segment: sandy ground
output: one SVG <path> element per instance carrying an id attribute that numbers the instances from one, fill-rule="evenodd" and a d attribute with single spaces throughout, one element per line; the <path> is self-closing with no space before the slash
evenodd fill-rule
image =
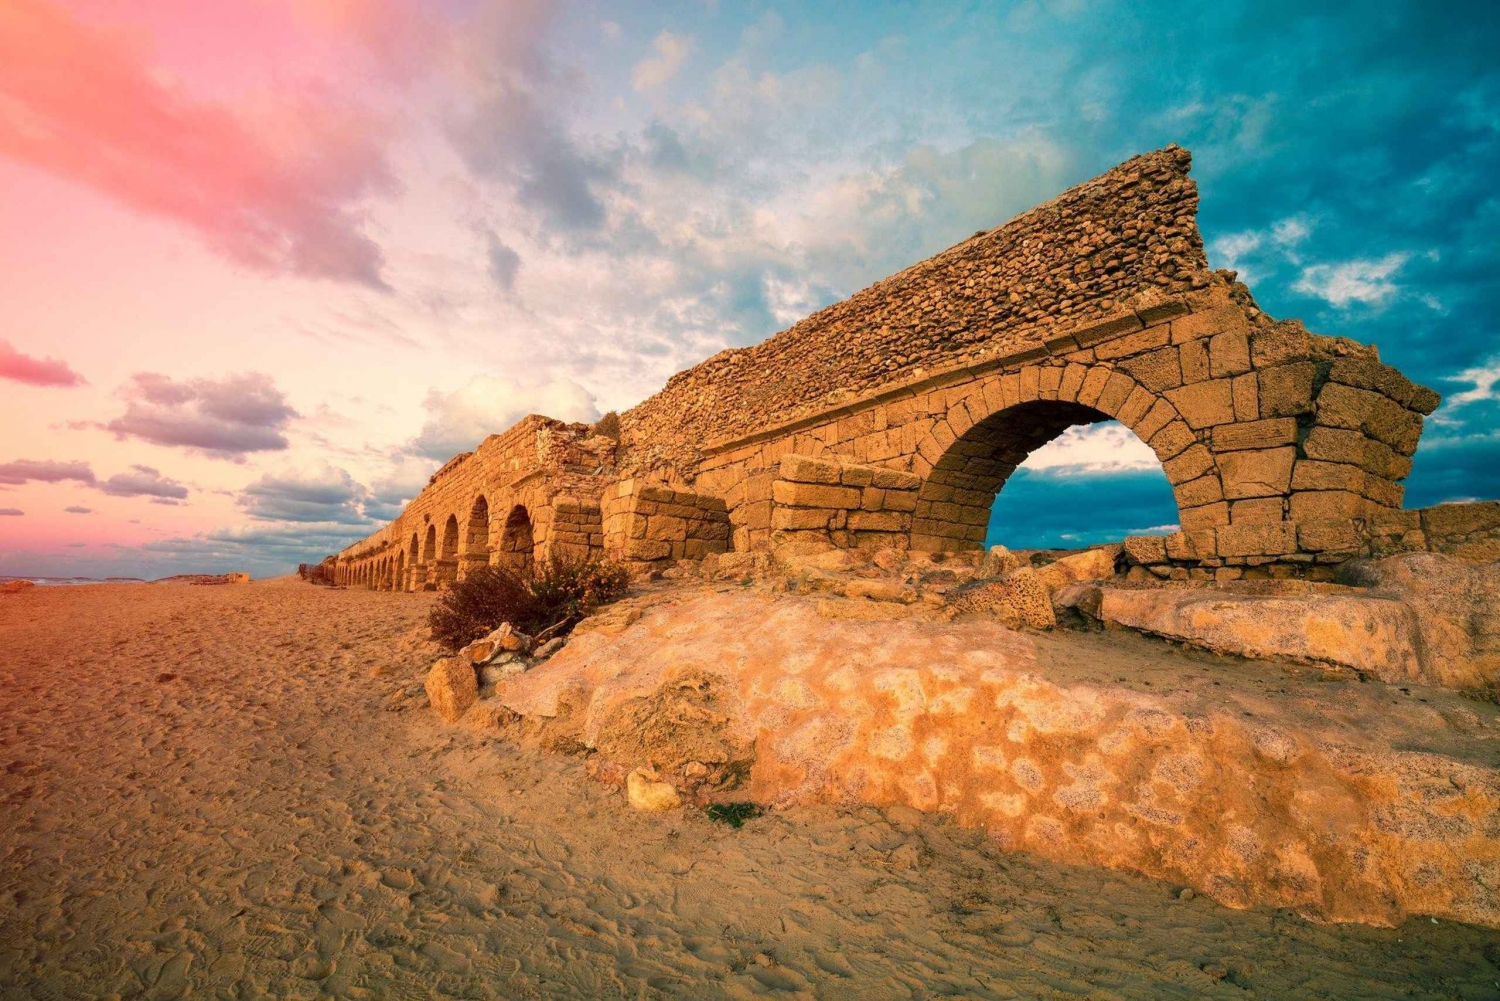
<path id="1" fill-rule="evenodd" d="M 441 725 L 429 711 L 387 712 L 389 692 L 419 679 L 430 655 L 410 640 L 431 596 L 323 590 L 290 579 L 236 586 L 109 586 L 44 589 L 0 599 L 0 993 L 7 998 L 491 997 L 1162 998 L 1491 998 L 1500 996 L 1500 942 L 1494 932 L 1419 918 L 1396 930 L 1313 925 L 1284 912 L 1227 910 L 1201 897 L 1181 901 L 1169 884 L 1002 853 L 978 833 L 908 811 L 793 809 L 731 829 L 693 813 L 635 815 L 618 789 L 592 782 L 581 759 L 538 752 Z"/>

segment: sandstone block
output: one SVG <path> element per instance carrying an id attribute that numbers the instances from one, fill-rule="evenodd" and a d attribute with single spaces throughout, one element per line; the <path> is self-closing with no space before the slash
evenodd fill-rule
<path id="1" fill-rule="evenodd" d="M 1189 384 L 1204 381 L 1211 377 L 1207 340 L 1191 340 L 1182 344 L 1179 352 L 1180 366 L 1184 383 Z"/>
<path id="2" fill-rule="evenodd" d="M 816 507 L 854 509 L 860 506 L 861 496 L 858 488 L 781 480 L 773 483 L 773 498 L 777 504 L 798 507 Z"/>
<path id="3" fill-rule="evenodd" d="M 1215 502 L 1224 499 L 1222 484 L 1217 474 L 1210 473 L 1175 487 L 1174 494 L 1179 505 L 1183 507 L 1194 507 Z"/>
<path id="4" fill-rule="evenodd" d="M 980 579 L 998 577 L 1021 566 L 1020 561 L 1004 545 L 997 545 L 990 548 L 985 554 L 976 571 L 976 578 Z"/>
<path id="5" fill-rule="evenodd" d="M 890 490 L 885 492 L 883 500 L 883 506 L 885 510 L 893 511 L 910 512 L 915 510 L 919 495 L 916 490 Z"/>
<path id="6" fill-rule="evenodd" d="M 1165 536 L 1129 536 L 1123 541 L 1122 552 L 1132 564 L 1141 565 L 1159 564 L 1166 562 L 1167 557 Z"/>
<path id="7" fill-rule="evenodd" d="M 1120 368 L 1129 373 L 1140 384 L 1156 393 L 1179 386 L 1183 383 L 1178 347 L 1167 346 L 1120 362 Z M 1077 366 L 1081 386 L 1082 366 Z"/>
<path id="8" fill-rule="evenodd" d="M 1219 378 L 1247 373 L 1251 369 L 1248 339 L 1244 330 L 1226 330 L 1213 336 L 1209 341 L 1210 359 L 1210 373 L 1213 378 Z"/>
<path id="9" fill-rule="evenodd" d="M 1311 362 L 1304 361 L 1261 369 L 1258 373 L 1259 384 L 1258 389 L 1260 416 L 1265 417 L 1293 417 L 1313 411 L 1313 385 L 1317 367 Z"/>
<path id="10" fill-rule="evenodd" d="M 628 539 L 625 545 L 623 555 L 625 559 L 638 560 L 652 560 L 665 559 L 671 557 L 671 545 L 669 541 L 638 539 Z"/>
<path id="11" fill-rule="evenodd" d="M 864 487 L 873 483 L 874 468 L 869 466 L 855 465 L 847 465 L 840 468 L 840 482 L 846 486 Z"/>
<path id="12" fill-rule="evenodd" d="M 1438 537 L 1460 536 L 1500 528 L 1500 501 L 1487 501 L 1483 502 L 1443 504 L 1423 509 L 1420 513 L 1422 527 L 1429 536 Z"/>
<path id="13" fill-rule="evenodd" d="M 860 510 L 852 512 L 848 515 L 847 528 L 857 531 L 883 531 L 894 532 L 906 530 L 910 525 L 910 516 L 897 512 Z"/>
<path id="14" fill-rule="evenodd" d="M 1049 592 L 1055 592 L 1069 584 L 1104 579 L 1114 576 L 1116 560 L 1122 551 L 1122 546 L 1118 544 L 1094 548 L 1064 557 L 1037 569 L 1035 573 Z"/>
<path id="15" fill-rule="evenodd" d="M 770 524 L 773 530 L 827 530 L 832 522 L 834 510 L 824 508 L 795 508 L 776 506 L 772 512 Z"/>
<path id="16" fill-rule="evenodd" d="M 1237 420 L 1241 422 L 1255 421 L 1259 416 L 1259 375 L 1254 372 L 1248 372 L 1235 378 L 1232 383 L 1233 404 Z"/>
<path id="17" fill-rule="evenodd" d="M 433 709 L 447 722 L 457 722 L 478 699 L 478 688 L 475 670 L 472 664 L 455 657 L 438 659 L 429 670 L 424 687 Z"/>
<path id="18" fill-rule="evenodd" d="M 1171 331 L 1168 324 L 1161 324 L 1096 344 L 1094 348 L 1096 357 L 1099 361 L 1107 361 L 1139 354 L 1149 350 L 1168 345 L 1171 340 Z"/>
<path id="19" fill-rule="evenodd" d="M 1235 501 L 1230 506 L 1230 516 L 1231 524 L 1259 524 L 1279 522 L 1283 520 L 1284 506 L 1282 497 L 1262 497 Z"/>
<path id="20" fill-rule="evenodd" d="M 1191 508 L 1182 509 L 1179 513 L 1179 523 L 1184 532 L 1190 534 L 1198 530 L 1209 529 L 1229 524 L 1229 511 L 1227 502 L 1218 502 Z"/>
<path id="21" fill-rule="evenodd" d="M 1423 414 L 1430 414 L 1440 402 L 1440 396 L 1434 392 L 1413 383 L 1397 370 L 1370 358 L 1346 357 L 1335 360 L 1330 367 L 1328 377 L 1330 381 L 1358 388 L 1379 392 L 1403 406 Z"/>
<path id="22" fill-rule="evenodd" d="M 1276 418 L 1220 425 L 1212 429 L 1212 439 L 1215 450 L 1219 452 L 1246 449 L 1262 449 L 1295 444 L 1297 433 L 1296 421 L 1291 418 Z"/>
<path id="23" fill-rule="evenodd" d="M 1242 309 L 1232 303 L 1211 309 L 1196 312 L 1171 320 L 1173 343 L 1180 343 L 1209 337 L 1226 332 L 1245 334 L 1249 329 L 1248 321 Z"/>
<path id="24" fill-rule="evenodd" d="M 1274 556 L 1296 552 L 1297 547 L 1296 525 L 1288 522 L 1220 526 L 1216 531 L 1216 547 L 1220 556 Z"/>
<path id="25" fill-rule="evenodd" d="M 1176 407 L 1189 427 L 1196 429 L 1234 422 L 1232 382 L 1228 379 L 1215 379 L 1209 381 L 1194 383 L 1163 393 Z"/>
<path id="26" fill-rule="evenodd" d="M 1297 461 L 1292 480 L 1292 488 L 1298 490 L 1347 490 L 1353 492 L 1361 492 L 1367 473 L 1357 466 L 1311 459 Z"/>
<path id="27" fill-rule="evenodd" d="M 908 472 L 875 466 L 872 479 L 872 485 L 881 489 L 914 490 L 919 488 L 921 484 L 920 478 Z"/>
<path id="28" fill-rule="evenodd" d="M 1132 391 L 1136 388 L 1133 380 L 1126 373 L 1117 371 L 1111 375 L 1094 406 L 1099 410 L 1112 416 L 1117 415 Z"/>
<path id="29" fill-rule="evenodd" d="M 1379 393 L 1328 382 L 1319 394 L 1316 411 L 1318 422 L 1323 425 L 1360 431 L 1388 445 L 1398 453 L 1409 456 L 1415 451 L 1421 433 L 1423 420 L 1420 414 L 1406 409 Z"/>
<path id="30" fill-rule="evenodd" d="M 1327 491 L 1299 491 L 1292 494 L 1290 504 L 1290 517 L 1293 522 L 1326 521 L 1352 517 L 1364 513 L 1369 504 L 1361 495 L 1345 491 L 1331 490 Z"/>
<path id="31" fill-rule="evenodd" d="M 794 454 L 787 454 L 781 458 L 779 466 L 782 479 L 800 483 L 821 484 L 836 484 L 840 482 L 841 471 L 838 463 Z"/>
<path id="32" fill-rule="evenodd" d="M 1211 527 L 1205 530 L 1191 531 L 1181 531 L 1169 534 L 1163 537 L 1167 553 L 1169 559 L 1187 561 L 1213 557 L 1217 555 L 1215 534 Z"/>
<path id="33" fill-rule="evenodd" d="M 1306 522 L 1298 525 L 1298 540 L 1301 548 L 1313 552 L 1333 551 L 1342 552 L 1352 552 L 1357 550 L 1360 544 L 1358 535 L 1353 521 L 1348 519 L 1337 519 L 1328 521 Z"/>
<path id="34" fill-rule="evenodd" d="M 1199 444 L 1194 444 L 1177 456 L 1163 463 L 1163 468 L 1169 481 L 1175 485 L 1197 478 L 1214 469 L 1214 458 L 1207 448 Z"/>
<path id="35" fill-rule="evenodd" d="M 1286 321 L 1269 328 L 1259 328 L 1251 334 L 1251 361 L 1257 369 L 1304 361 L 1309 357 L 1311 350 L 1310 335 L 1302 325 L 1294 321 Z"/>
<path id="36" fill-rule="evenodd" d="M 1153 436 L 1145 439 L 1158 457 L 1164 462 L 1180 454 L 1197 442 L 1197 438 L 1183 421 L 1172 420 Z"/>
<path id="37" fill-rule="evenodd" d="M 1327 427 L 1313 427 L 1302 444 L 1308 458 L 1312 459 L 1355 464 L 1374 474 L 1395 480 L 1401 479 L 1408 475 L 1412 464 L 1410 458 L 1400 455 L 1383 443 L 1367 437 L 1359 431 Z"/>
<path id="38" fill-rule="evenodd" d="M 1293 446 L 1266 450 L 1228 452 L 1219 456 L 1219 468 L 1225 495 L 1229 499 L 1282 495 L 1289 489 L 1296 450 Z"/>

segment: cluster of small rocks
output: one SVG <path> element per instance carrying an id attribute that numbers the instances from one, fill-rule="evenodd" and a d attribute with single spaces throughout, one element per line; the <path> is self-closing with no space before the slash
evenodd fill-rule
<path id="1" fill-rule="evenodd" d="M 457 722 L 480 698 L 483 689 L 491 691 L 507 677 L 523 672 L 551 656 L 565 644 L 564 637 L 536 638 L 519 631 L 509 623 L 504 623 L 484 637 L 471 642 L 451 656 L 438 659 L 428 671 L 424 687 L 431 707 L 448 722 Z"/>

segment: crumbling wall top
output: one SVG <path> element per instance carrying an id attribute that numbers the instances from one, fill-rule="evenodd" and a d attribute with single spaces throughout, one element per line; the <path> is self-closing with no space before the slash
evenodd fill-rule
<path id="1" fill-rule="evenodd" d="M 1055 325 L 1080 326 L 1109 315 L 1124 302 L 1145 294 L 1180 293 L 1208 284 L 1207 264 L 1196 222 L 1198 194 L 1188 174 L 1192 158 L 1187 150 L 1173 146 L 1133 158 L 994 229 L 979 233 L 936 256 L 893 275 L 752 347 L 725 351 L 671 378 L 662 391 L 621 416 L 626 460 L 633 469 L 665 464 L 688 467 L 705 443 L 725 439 L 823 407 L 840 394 L 860 394 L 925 369 L 1041 345 Z"/>

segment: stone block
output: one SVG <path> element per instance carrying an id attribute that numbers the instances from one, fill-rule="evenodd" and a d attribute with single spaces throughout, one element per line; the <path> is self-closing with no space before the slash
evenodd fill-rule
<path id="1" fill-rule="evenodd" d="M 1075 401 L 1087 370 L 1085 366 L 1078 364 L 1068 364 L 1065 369 L 1059 385 L 1058 394 L 1059 399 L 1069 401 Z"/>
<path id="2" fill-rule="evenodd" d="M 1179 522 L 1182 530 L 1189 533 L 1205 529 L 1210 529 L 1229 524 L 1229 511 L 1227 502 L 1218 502 L 1193 508 L 1183 509 L 1179 512 Z"/>
<path id="3" fill-rule="evenodd" d="M 1167 558 L 1166 541 L 1163 536 L 1128 536 L 1123 543 L 1123 553 L 1133 565 L 1147 565 L 1165 563 Z"/>
<path id="4" fill-rule="evenodd" d="M 836 486 L 820 483 L 806 483 L 781 480 L 773 483 L 773 499 L 777 504 L 796 507 L 813 507 L 854 509 L 860 507 L 861 495 L 859 488 Z"/>
<path id="5" fill-rule="evenodd" d="M 685 518 L 669 515 L 655 515 L 649 517 L 646 529 L 645 538 L 651 540 L 679 541 L 687 538 L 687 522 Z"/>
<path id="6" fill-rule="evenodd" d="M 639 560 L 654 560 L 670 558 L 671 553 L 671 543 L 666 541 L 641 539 L 631 539 L 626 542 L 623 555 L 626 559 Z"/>
<path id="7" fill-rule="evenodd" d="M 1256 420 L 1259 416 L 1259 394 L 1258 389 L 1259 377 L 1257 373 L 1249 372 L 1234 378 L 1232 385 L 1233 404 L 1237 421 L 1244 422 Z"/>
<path id="8" fill-rule="evenodd" d="M 1142 441 L 1150 442 L 1154 436 L 1177 417 L 1175 409 L 1169 402 L 1163 399 L 1159 399 L 1154 402 L 1152 408 L 1131 428 Z M 1187 431 L 1185 423 L 1182 427 Z"/>
<path id="9" fill-rule="evenodd" d="M 1216 548 L 1220 556 L 1274 556 L 1292 553 L 1297 550 L 1297 525 L 1287 522 L 1276 522 L 1221 526 L 1216 531 Z"/>
<path id="10" fill-rule="evenodd" d="M 1354 522 L 1349 519 L 1333 519 L 1335 520 L 1305 522 L 1298 525 L 1298 541 L 1301 549 L 1313 552 L 1335 551 L 1340 552 L 1353 552 L 1359 549 L 1360 541 Z"/>
<path id="11" fill-rule="evenodd" d="M 772 510 L 770 526 L 774 531 L 793 530 L 827 530 L 831 525 L 835 511 L 827 508 L 794 508 L 778 506 Z"/>
<path id="12" fill-rule="evenodd" d="M 916 490 L 921 486 L 921 478 L 907 472 L 881 467 L 874 467 L 872 485 L 883 489 Z"/>
<path id="13" fill-rule="evenodd" d="M 1086 406 L 1094 406 L 1113 372 L 1109 369 L 1101 366 L 1091 369 L 1087 374 L 1079 390 L 1077 402 Z"/>
<path id="14" fill-rule="evenodd" d="M 907 530 L 910 525 L 910 516 L 899 512 L 881 511 L 856 511 L 849 514 L 847 525 L 849 529 L 856 531 L 872 531 L 897 532 Z"/>
<path id="15" fill-rule="evenodd" d="M 1094 406 L 1100 411 L 1113 416 L 1117 414 L 1135 386 L 1134 381 L 1124 372 L 1116 371 L 1111 375 Z"/>
<path id="16" fill-rule="evenodd" d="M 884 495 L 883 506 L 884 510 L 910 512 L 915 510 L 918 500 L 918 492 L 914 490 L 887 490 Z"/>
<path id="17" fill-rule="evenodd" d="M 1250 449 L 1262 449 L 1295 444 L 1297 433 L 1296 421 L 1291 418 L 1275 418 L 1215 426 L 1212 432 L 1212 442 L 1215 451 L 1220 452 Z"/>
<path id="18" fill-rule="evenodd" d="M 1146 441 L 1160 460 L 1164 462 L 1178 455 L 1197 442 L 1197 438 L 1183 421 L 1174 420 Z"/>
<path id="19" fill-rule="evenodd" d="M 1310 459 L 1301 459 L 1295 465 L 1291 487 L 1296 490 L 1345 490 L 1353 492 L 1361 492 L 1368 474 L 1358 466 Z"/>
<path id="20" fill-rule="evenodd" d="M 1293 417 L 1314 411 L 1313 386 L 1316 374 L 1316 366 L 1311 362 L 1304 361 L 1261 369 L 1258 373 L 1259 410 L 1262 417 Z"/>
<path id="21" fill-rule="evenodd" d="M 1096 344 L 1094 348 L 1097 360 L 1106 361 L 1138 354 L 1170 344 L 1171 338 L 1171 329 L 1166 323 L 1145 329 Z"/>
<path id="22" fill-rule="evenodd" d="M 1145 416 L 1157 399 L 1153 393 L 1137 384 L 1115 414 L 1116 419 L 1126 426 L 1133 428 Z"/>
<path id="23" fill-rule="evenodd" d="M 1195 507 L 1224 499 L 1221 481 L 1216 474 L 1211 473 L 1179 485 L 1174 490 L 1174 495 L 1180 507 Z"/>
<path id="24" fill-rule="evenodd" d="M 1365 434 L 1388 445 L 1401 455 L 1409 456 L 1414 453 L 1422 430 L 1423 419 L 1421 415 L 1405 408 L 1379 393 L 1330 382 L 1324 386 L 1318 397 L 1316 408 L 1317 422 L 1322 425 L 1361 431 Z"/>
<path id="25" fill-rule="evenodd" d="M 1326 521 L 1354 517 L 1365 512 L 1370 504 L 1360 494 L 1345 491 L 1330 490 L 1326 491 L 1299 491 L 1292 494 L 1290 504 L 1290 517 L 1293 522 Z"/>
<path id="26" fill-rule="evenodd" d="M 1303 450 L 1310 459 L 1356 464 L 1367 471 L 1392 480 L 1400 480 L 1409 474 L 1412 463 L 1410 458 L 1399 454 L 1383 443 L 1367 437 L 1359 431 L 1325 427 L 1313 427 L 1303 443 Z"/>
<path id="27" fill-rule="evenodd" d="M 1181 347 L 1179 353 L 1181 373 L 1184 383 L 1197 383 L 1211 378 L 1207 342 L 1199 340 L 1185 342 Z"/>
<path id="28" fill-rule="evenodd" d="M 787 454 L 782 457 L 779 465 L 781 478 L 793 482 L 816 484 L 836 484 L 840 482 L 841 470 L 838 463 L 795 454 Z"/>
<path id="29" fill-rule="evenodd" d="M 1284 521 L 1284 502 L 1280 496 L 1238 500 L 1230 504 L 1230 524 L 1258 524 Z"/>
<path id="30" fill-rule="evenodd" d="M 1137 382 L 1156 393 L 1179 386 L 1183 383 L 1178 347 L 1168 346 L 1119 362 L 1119 367 L 1130 374 Z M 1077 366 L 1080 370 L 1080 386 L 1082 366 Z"/>
<path id="31" fill-rule="evenodd" d="M 1174 404 L 1186 423 L 1194 430 L 1233 422 L 1235 418 L 1233 404 L 1232 384 L 1230 379 L 1216 379 L 1192 384 L 1166 391 L 1164 395 Z"/>
<path id="32" fill-rule="evenodd" d="M 1308 360 L 1311 350 L 1311 337 L 1302 325 L 1294 321 L 1286 321 L 1267 328 L 1256 329 L 1251 335 L 1251 359 L 1254 366 L 1259 369 Z"/>
<path id="33" fill-rule="evenodd" d="M 1213 378 L 1231 377 L 1249 372 L 1251 368 L 1249 353 L 1248 339 L 1244 330 L 1227 330 L 1212 336 L 1209 343 L 1210 359 L 1210 373 Z"/>
<path id="34" fill-rule="evenodd" d="M 1236 305 L 1230 304 L 1211 309 L 1196 312 L 1174 319 L 1171 324 L 1173 342 L 1179 344 L 1213 336 L 1224 332 L 1245 333 L 1249 331 L 1249 324 L 1243 310 Z"/>
<path id="35" fill-rule="evenodd" d="M 1217 556 L 1215 533 L 1211 527 L 1205 530 L 1182 531 L 1163 536 L 1168 559 L 1181 561 L 1192 561 Z"/>
<path id="36" fill-rule="evenodd" d="M 846 486 L 864 487 L 872 484 L 874 475 L 874 467 L 860 465 L 848 465 L 840 467 L 840 482 Z"/>
<path id="37" fill-rule="evenodd" d="M 1429 415 L 1442 400 L 1437 393 L 1413 383 L 1397 370 L 1370 358 L 1344 357 L 1334 361 L 1330 367 L 1328 377 L 1330 381 L 1353 387 L 1378 392 L 1406 408 Z"/>
<path id="38" fill-rule="evenodd" d="M 1284 495 L 1289 488 L 1296 451 L 1293 446 L 1263 450 L 1226 452 L 1218 457 L 1218 464 L 1226 498 L 1233 499 Z"/>
<path id="39" fill-rule="evenodd" d="M 1175 485 L 1183 483 L 1203 475 L 1214 468 L 1214 457 L 1202 444 L 1194 444 L 1175 457 L 1163 463 L 1163 468 L 1169 481 Z"/>
<path id="40" fill-rule="evenodd" d="M 1442 504 L 1420 510 L 1421 527 L 1429 536 L 1438 537 L 1458 536 L 1490 531 L 1500 528 L 1500 501 L 1484 501 L 1486 502 Z"/>

